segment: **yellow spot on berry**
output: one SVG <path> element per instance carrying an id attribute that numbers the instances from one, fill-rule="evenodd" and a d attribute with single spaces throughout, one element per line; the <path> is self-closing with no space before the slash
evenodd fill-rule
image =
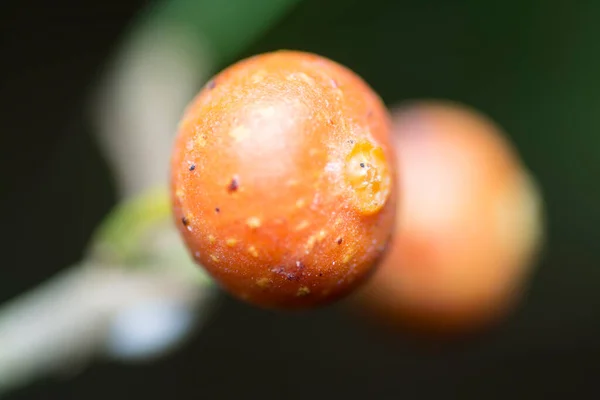
<path id="1" fill-rule="evenodd" d="M 270 279 L 265 277 L 256 280 L 257 287 L 258 286 L 263 289 L 265 289 L 269 287 L 271 283 Z"/>
<path id="2" fill-rule="evenodd" d="M 211 234 L 211 235 L 208 236 L 208 240 L 210 244 L 214 244 L 216 241 L 216 240 L 215 236 Z"/>
<path id="3" fill-rule="evenodd" d="M 309 294 L 310 294 L 310 290 L 307 286 L 303 286 L 299 288 L 296 295 L 299 297 L 301 296 L 305 296 Z"/>
<path id="4" fill-rule="evenodd" d="M 305 73 L 301 72 L 297 73 L 293 73 L 288 76 L 289 81 L 290 80 L 294 80 L 298 79 L 303 81 L 309 85 L 312 86 L 314 85 L 314 79 L 309 76 Z"/>
<path id="5" fill-rule="evenodd" d="M 248 249 L 247 248 L 249 254 L 256 258 L 258 257 L 258 252 L 255 246 L 249 246 Z"/>
<path id="6" fill-rule="evenodd" d="M 317 237 L 314 235 L 313 235 L 308 238 L 308 239 L 305 246 L 307 251 L 311 250 L 314 246 L 317 241 Z"/>
<path id="7" fill-rule="evenodd" d="M 356 253 L 352 251 L 345 254 L 343 260 L 341 261 L 345 264 L 349 263 L 351 261 L 355 254 Z"/>
<path id="8" fill-rule="evenodd" d="M 382 148 L 373 144 L 369 141 L 359 141 L 354 146 L 346 158 L 345 178 L 351 190 L 353 202 L 355 206 L 361 214 L 366 215 L 374 214 L 383 208 L 391 194 L 392 182 L 391 171 Z"/>
<path id="9" fill-rule="evenodd" d="M 302 208 L 306 205 L 306 201 L 305 200 L 301 198 L 296 201 L 296 207 L 298 208 Z"/>
<path id="10" fill-rule="evenodd" d="M 255 229 L 261 226 L 261 220 L 257 217 L 249 217 L 246 222 L 247 226 L 251 228 L 251 229 Z"/>
<path id="11" fill-rule="evenodd" d="M 251 79 L 254 84 L 258 83 L 264 80 L 266 73 L 265 71 L 260 71 L 254 74 L 253 74 Z"/>
<path id="12" fill-rule="evenodd" d="M 205 134 L 202 134 L 198 135 L 195 142 L 197 146 L 202 147 L 206 146 L 207 141 L 206 140 L 206 136 Z"/>
<path id="13" fill-rule="evenodd" d="M 295 228 L 295 230 L 298 231 L 302 230 L 309 226 L 309 222 L 306 220 L 302 220 Z"/>
<path id="14" fill-rule="evenodd" d="M 219 260 L 219 259 L 216 255 L 212 254 L 213 255 L 210 255 L 211 260 L 214 262 L 218 262 Z"/>
<path id="15" fill-rule="evenodd" d="M 226 245 L 230 247 L 234 247 L 237 243 L 237 240 L 233 238 L 228 238 L 226 241 Z"/>

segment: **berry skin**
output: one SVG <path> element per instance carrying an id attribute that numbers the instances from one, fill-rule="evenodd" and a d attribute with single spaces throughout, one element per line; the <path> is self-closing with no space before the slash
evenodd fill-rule
<path id="1" fill-rule="evenodd" d="M 541 242 L 542 228 L 540 197 L 536 186 L 512 146 L 495 125 L 477 112 L 460 105 L 442 102 L 423 102 L 397 109 L 392 113 L 403 196 L 403 207 L 398 213 L 397 231 L 390 252 L 372 279 L 356 297 L 362 308 L 382 322 L 415 328 L 418 333 L 441 335 L 464 333 L 482 328 L 500 320 L 515 303 L 526 282 Z"/>
<path id="2" fill-rule="evenodd" d="M 345 67 L 320 56 L 296 51 L 277 51 L 242 60 L 218 74 L 189 105 L 181 121 L 172 156 L 171 173 L 171 190 L 175 220 L 192 255 L 231 294 L 250 303 L 264 307 L 285 309 L 306 308 L 327 304 L 353 291 L 373 270 L 384 251 L 394 225 L 396 205 L 396 167 L 388 112 L 377 94 L 360 78 Z"/>

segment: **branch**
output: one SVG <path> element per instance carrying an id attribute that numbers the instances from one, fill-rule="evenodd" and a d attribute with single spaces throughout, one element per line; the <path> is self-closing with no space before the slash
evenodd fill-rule
<path id="1" fill-rule="evenodd" d="M 75 363 L 79 366 L 104 351 L 113 321 L 120 312 L 135 306 L 150 302 L 155 304 L 167 301 L 191 312 L 201 304 L 205 308 L 214 291 L 208 286 L 200 287 L 186 275 L 160 269 L 148 271 L 85 264 L 72 267 L 42 286 L 4 306 L 0 315 L 0 392 L 22 386 L 35 378 L 64 368 Z"/>

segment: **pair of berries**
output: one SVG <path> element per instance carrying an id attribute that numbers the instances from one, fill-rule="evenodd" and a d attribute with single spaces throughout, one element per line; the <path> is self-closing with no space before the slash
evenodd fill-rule
<path id="1" fill-rule="evenodd" d="M 538 241 L 536 193 L 515 153 L 491 123 L 459 106 L 423 103 L 391 115 L 377 94 L 356 74 L 333 61 L 309 53 L 281 51 L 248 58 L 224 70 L 206 85 L 183 114 L 174 148 L 171 167 L 171 189 L 174 215 L 186 244 L 195 258 L 230 294 L 256 305 L 283 309 L 306 308 L 327 304 L 352 293 L 373 311 L 381 314 L 431 316 L 434 321 L 467 321 L 501 308 L 519 283 Z"/>

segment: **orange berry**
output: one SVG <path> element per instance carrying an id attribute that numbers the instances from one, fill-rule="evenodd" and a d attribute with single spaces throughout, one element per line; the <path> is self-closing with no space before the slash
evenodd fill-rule
<path id="1" fill-rule="evenodd" d="M 409 324 L 425 333 L 442 333 L 459 332 L 491 323 L 506 313 L 523 287 L 540 244 L 541 234 L 540 199 L 536 186 L 512 146 L 495 125 L 485 117 L 463 106 L 440 102 L 424 102 L 396 110 L 392 115 L 403 197 L 402 207 L 397 214 L 398 222 L 390 253 L 358 297 L 362 306 L 385 322 Z"/>
<path id="2" fill-rule="evenodd" d="M 367 84 L 347 68 L 317 55 L 291 51 L 279 51 L 253 57 L 239 62 L 219 73 L 191 103 L 181 121 L 172 157 L 172 195 L 174 214 L 186 244 L 199 263 L 231 294 L 256 305 L 279 308 L 302 308 L 326 304 L 351 292 L 371 272 L 382 253 L 393 228 L 396 206 L 396 185 L 395 156 L 391 140 L 389 115 L 381 100 Z"/>

